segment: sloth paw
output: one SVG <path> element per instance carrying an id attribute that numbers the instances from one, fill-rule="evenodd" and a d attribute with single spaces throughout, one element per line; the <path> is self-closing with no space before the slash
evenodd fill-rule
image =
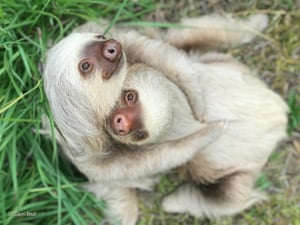
<path id="1" fill-rule="evenodd" d="M 173 194 L 171 194 L 163 198 L 162 203 L 161 202 L 163 210 L 170 213 L 184 213 L 186 211 L 183 204 L 178 201 L 178 197 Z"/>

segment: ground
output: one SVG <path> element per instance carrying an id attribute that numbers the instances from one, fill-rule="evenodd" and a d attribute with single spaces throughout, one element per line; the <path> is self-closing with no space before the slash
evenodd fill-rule
<path id="1" fill-rule="evenodd" d="M 68 1 L 28 0 L 24 1 L 4 0 L 0 2 L 0 58 L 4 60 L 0 61 L 0 170 L 0 224 L 74 224 L 78 225 L 89 224 L 97 224 L 102 218 L 103 203 L 95 200 L 92 195 L 79 188 L 86 179 L 58 153 L 58 147 L 55 142 L 40 136 L 36 131 L 40 126 L 40 117 L 42 112 L 50 112 L 43 92 L 41 67 L 46 51 L 50 45 L 65 36 L 71 29 L 87 20 L 103 17 L 112 19 L 116 22 L 124 25 L 156 25 L 151 22 L 175 22 L 186 16 L 197 16 L 215 12 L 228 12 L 240 17 L 255 13 L 267 13 L 271 23 L 264 33 L 252 43 L 236 48 L 220 50 L 233 55 L 257 72 L 270 87 L 284 97 L 290 107 L 288 137 L 273 153 L 263 171 L 262 175 L 257 182 L 257 186 L 268 193 L 269 200 L 238 215 L 218 220 L 199 220 L 186 215 L 177 215 L 164 213 L 159 205 L 161 197 L 174 189 L 179 182 L 175 173 L 166 174 L 153 193 L 141 193 L 140 207 L 141 211 L 139 224 L 168 225 L 200 224 L 205 225 L 246 225 L 250 224 L 271 225 L 300 225 L 300 93 L 300 2 L 289 0 L 240 1 L 226 0 L 194 0 L 182 1 L 178 0 L 142 1 L 104 1 L 85 0 Z M 151 21 L 146 24 L 142 21 Z"/>

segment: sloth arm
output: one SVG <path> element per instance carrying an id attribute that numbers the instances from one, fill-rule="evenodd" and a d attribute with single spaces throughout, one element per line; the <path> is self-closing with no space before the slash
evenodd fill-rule
<path id="1" fill-rule="evenodd" d="M 112 154 L 107 156 L 99 155 L 94 156 L 80 163 L 79 166 L 83 173 L 88 174 L 89 179 L 93 181 L 118 180 L 123 179 L 137 179 L 156 174 L 178 166 L 185 163 L 191 159 L 197 152 L 216 140 L 220 137 L 226 124 L 226 122 L 220 121 L 202 125 L 204 127 L 196 132 L 174 141 L 165 142 L 161 144 L 155 144 L 143 147 L 137 147 L 137 149 L 117 149 L 117 147 L 112 147 Z"/>

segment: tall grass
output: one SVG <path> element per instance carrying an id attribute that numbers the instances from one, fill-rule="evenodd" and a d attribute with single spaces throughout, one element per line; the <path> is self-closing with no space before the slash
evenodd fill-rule
<path id="1" fill-rule="evenodd" d="M 40 126 L 40 116 L 43 111 L 48 111 L 45 97 L 43 93 L 41 73 L 38 68 L 43 61 L 47 47 L 60 39 L 74 27 L 86 20 L 94 20 L 100 17 L 108 18 L 114 21 L 135 21 L 142 15 L 153 9 L 153 4 L 146 0 L 132 2 L 134 1 L 86 0 L 61 0 L 57 1 L 43 0 L 28 1 L 8 0 L 2 0 L 0 4 L 0 44 L 0 110 L 0 224 L 75 224 L 82 225 L 87 221 L 97 224 L 101 219 L 100 209 L 104 207 L 101 202 L 97 202 L 88 194 L 82 191 L 77 187 L 79 182 L 84 182 L 84 178 L 65 160 L 59 157 L 57 145 L 45 140 L 33 130 L 38 130 Z"/>

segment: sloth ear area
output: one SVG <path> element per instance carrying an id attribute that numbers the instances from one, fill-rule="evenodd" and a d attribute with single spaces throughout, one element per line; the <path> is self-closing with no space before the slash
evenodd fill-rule
<path id="1" fill-rule="evenodd" d="M 97 39 L 106 40 L 107 39 L 103 34 L 99 34 L 95 36 Z"/>

